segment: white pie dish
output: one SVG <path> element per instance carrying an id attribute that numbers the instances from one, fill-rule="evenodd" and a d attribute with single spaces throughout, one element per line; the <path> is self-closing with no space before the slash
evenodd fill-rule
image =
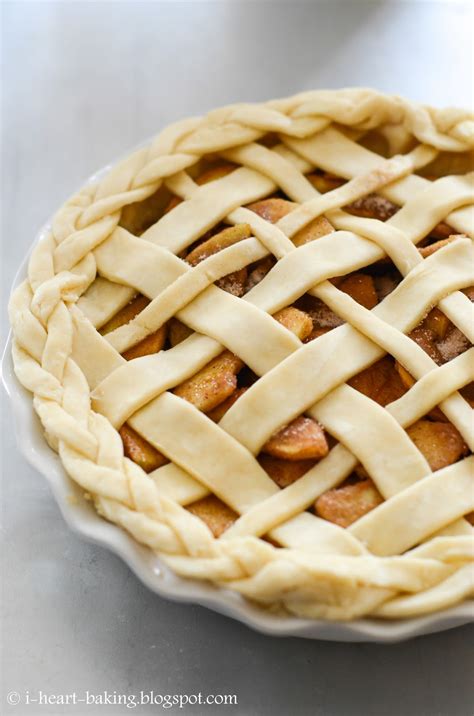
<path id="1" fill-rule="evenodd" d="M 11 353 L 11 338 L 8 339 L 2 362 L 2 379 L 12 403 L 16 433 L 19 447 L 29 463 L 46 477 L 65 519 L 71 528 L 92 542 L 108 548 L 121 557 L 144 584 L 158 594 L 176 601 L 196 603 L 236 619 L 261 632 L 276 636 L 289 636 L 351 642 L 367 641 L 380 642 L 394 642 L 425 634 L 443 631 L 472 621 L 474 615 L 473 602 L 469 601 L 443 611 L 412 619 L 389 621 L 373 619 L 361 619 L 349 622 L 338 622 L 276 616 L 257 607 L 232 592 L 198 581 L 185 579 L 173 573 L 148 549 L 140 545 L 122 529 L 102 519 L 84 498 L 81 490 L 67 475 L 57 455 L 52 451 L 44 440 L 40 423 L 34 412 L 29 393 L 21 386 L 14 374 Z M 20 268 L 14 282 L 14 288 L 26 277 L 27 257 Z M 106 167 L 89 179 L 88 184 L 95 181 L 110 167 Z M 48 225 L 37 234 L 36 242 L 42 237 Z"/>

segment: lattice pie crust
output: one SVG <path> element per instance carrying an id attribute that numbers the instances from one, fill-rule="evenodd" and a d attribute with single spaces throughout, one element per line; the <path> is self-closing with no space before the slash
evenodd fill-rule
<path id="1" fill-rule="evenodd" d="M 50 232 L 32 251 L 27 280 L 14 291 L 10 302 L 15 370 L 20 382 L 30 390 L 48 442 L 103 517 L 121 526 L 182 576 L 208 580 L 275 610 L 312 618 L 349 619 L 366 614 L 395 619 L 427 613 L 457 603 L 471 595 L 473 543 L 469 514 L 474 509 L 472 405 L 473 341 L 474 228 L 472 159 L 474 120 L 462 110 L 437 110 L 365 89 L 311 92 L 259 105 L 235 104 L 173 125 L 72 198 L 55 215 Z"/>

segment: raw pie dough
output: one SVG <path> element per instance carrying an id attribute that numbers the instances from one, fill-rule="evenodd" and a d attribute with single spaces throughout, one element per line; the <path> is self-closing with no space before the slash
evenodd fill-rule
<path id="1" fill-rule="evenodd" d="M 462 601 L 472 594 L 473 529 L 465 518 L 474 508 L 472 454 L 434 472 L 406 429 L 433 410 L 441 411 L 473 451 L 472 408 L 459 391 L 473 380 L 473 347 L 440 366 L 408 335 L 435 305 L 472 343 L 474 330 L 473 306 L 462 290 L 474 285 L 473 174 L 456 171 L 456 162 L 474 147 L 474 119 L 464 110 L 437 110 L 366 89 L 309 92 L 259 105 L 241 104 L 217 109 L 206 116 L 177 122 L 68 201 L 55 215 L 49 234 L 33 249 L 26 281 L 15 290 L 10 302 L 15 370 L 20 382 L 31 391 L 49 443 L 58 452 L 68 474 L 85 490 L 100 514 L 152 549 L 181 576 L 210 580 L 274 610 L 314 618 L 349 619 L 365 615 L 396 618 L 425 614 Z M 262 448 L 278 430 L 303 414 L 321 425 L 333 438 L 331 450 L 300 477 L 281 489 L 256 460 Z M 216 358 L 227 348 L 256 376 L 219 421 L 213 420 L 173 390 Z M 380 495 L 380 503 L 345 529 L 310 510 L 321 495 L 338 487 L 360 464 Z M 412 387 L 385 408 L 350 385 L 352 378 L 388 353 L 412 376 Z M 402 275 L 399 284 L 371 311 L 331 281 L 388 258 Z M 309 293 L 338 315 L 341 324 L 306 343 L 271 316 Z M 218 224 L 250 226 L 246 237 L 192 265 L 179 256 Z M 175 317 L 188 328 L 186 339 L 165 350 L 127 360 L 122 355 Z M 125 422 L 165 457 L 165 463 L 148 474 L 127 456 L 118 430 Z M 167 194 L 175 203 L 138 236 L 124 227 L 125 207 Z M 213 493 L 235 519 L 216 539 L 204 520 L 185 507 Z M 242 298 L 220 287 L 220 280 L 270 256 L 278 261 Z M 375 193 L 401 207 L 388 221 L 351 214 L 342 208 Z M 294 206 L 273 224 L 247 207 L 280 191 Z M 98 330 L 139 293 L 151 301 L 129 322 L 104 335 Z M 456 238 L 424 258 L 416 246 L 440 221 L 448 224 Z M 206 184 L 195 181 L 201 166 L 220 160 L 237 166 Z M 294 238 L 323 214 L 332 230 L 301 244 Z M 307 177 L 315 170 L 346 179 L 322 195 Z M 424 178 L 423 169 L 437 163 L 447 167 L 439 178 Z"/>

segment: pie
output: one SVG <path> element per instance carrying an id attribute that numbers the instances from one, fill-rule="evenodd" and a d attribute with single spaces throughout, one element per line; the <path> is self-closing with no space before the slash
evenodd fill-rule
<path id="1" fill-rule="evenodd" d="M 366 616 L 401 619 L 444 609 L 472 596 L 474 481 L 473 473 L 474 327 L 473 175 L 474 117 L 463 110 L 435 109 L 366 89 L 309 92 L 261 104 L 234 104 L 173 125 L 70 199 L 55 215 L 49 232 L 36 246 L 29 260 L 28 277 L 13 293 L 10 304 L 15 370 L 20 381 L 31 393 L 49 445 L 58 452 L 65 469 L 102 516 L 154 551 L 177 574 L 228 589 L 277 614 L 343 620 Z"/>

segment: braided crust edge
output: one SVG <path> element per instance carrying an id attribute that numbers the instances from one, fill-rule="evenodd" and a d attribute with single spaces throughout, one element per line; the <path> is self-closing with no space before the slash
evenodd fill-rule
<path id="1" fill-rule="evenodd" d="M 120 436 L 108 421 L 91 409 L 88 383 L 72 357 L 74 305 L 98 274 L 93 251 L 116 229 L 124 206 L 143 200 L 158 190 L 164 180 L 196 163 L 204 155 L 256 141 L 269 131 L 304 139 L 334 123 L 360 131 L 380 127 L 394 152 L 413 138 L 436 149 L 457 152 L 474 148 L 474 118 L 467 112 L 455 109 L 435 109 L 366 89 L 346 89 L 334 91 L 315 91 L 261 104 L 237 104 L 214 110 L 205 117 L 180 121 L 168 127 L 149 144 L 118 164 L 97 184 L 86 186 L 56 213 L 48 236 L 34 249 L 28 268 L 28 279 L 13 292 L 9 308 L 14 337 L 13 352 L 15 371 L 20 382 L 34 394 L 33 402 L 50 445 L 58 451 L 67 473 L 91 495 L 99 514 L 125 528 L 134 538 L 158 553 L 176 572 L 189 577 L 204 578 L 233 589 L 262 604 L 279 605 L 298 616 L 348 619 L 367 614 L 400 617 L 437 609 L 451 602 L 434 587 L 442 579 L 453 582 L 457 601 L 467 595 L 462 576 L 464 566 L 457 570 L 456 559 L 463 560 L 469 550 L 468 537 L 462 554 L 453 555 L 448 539 L 434 557 L 404 558 L 357 557 L 316 555 L 292 549 L 278 549 L 254 537 L 215 540 L 201 521 L 161 494 L 140 467 L 124 457 Z M 421 607 L 396 604 L 399 592 L 423 592 Z M 462 584 L 456 591 L 456 580 Z"/>

